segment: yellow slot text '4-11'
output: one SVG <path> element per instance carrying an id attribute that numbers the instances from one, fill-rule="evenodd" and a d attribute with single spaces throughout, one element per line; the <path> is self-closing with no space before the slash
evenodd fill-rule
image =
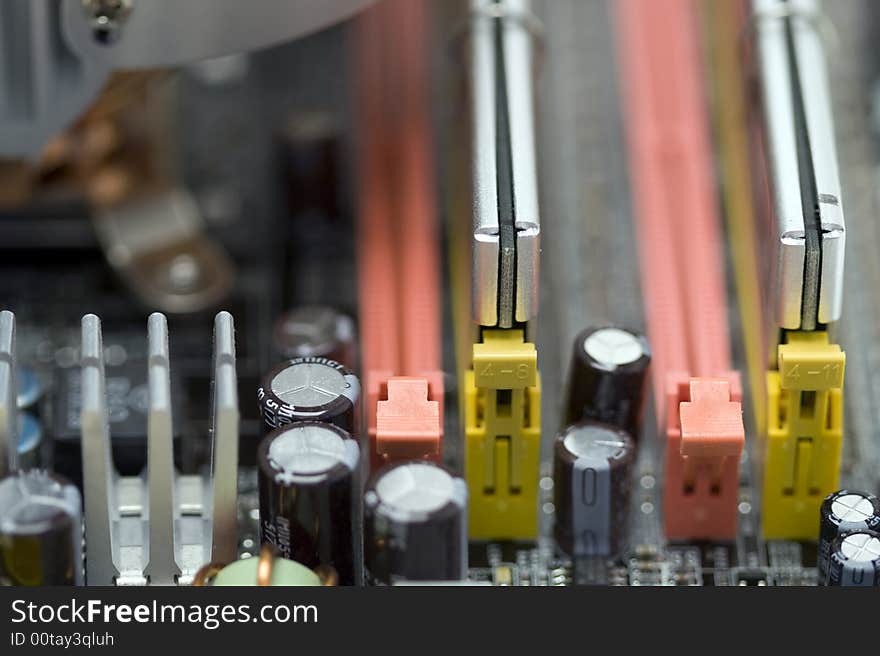
<path id="1" fill-rule="evenodd" d="M 843 388 L 845 355 L 838 345 L 829 343 L 826 332 L 790 332 L 778 349 L 778 370 L 768 372 L 768 429 L 764 468 L 763 507 L 763 535 L 769 539 L 816 539 L 819 509 L 824 498 L 838 488 L 843 428 Z"/>

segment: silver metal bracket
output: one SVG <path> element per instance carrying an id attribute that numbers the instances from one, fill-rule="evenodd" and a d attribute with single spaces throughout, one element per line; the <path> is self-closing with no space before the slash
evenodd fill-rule
<path id="1" fill-rule="evenodd" d="M 774 330 L 814 330 L 838 320 L 841 314 L 844 272 L 845 227 L 827 71 L 818 3 L 814 0 L 753 0 L 751 28 L 757 59 L 764 136 L 768 166 L 771 209 L 774 226 L 769 231 L 776 236 L 775 254 L 772 258 L 772 290 L 767 309 L 773 320 Z"/>
<path id="2" fill-rule="evenodd" d="M 531 16 L 528 0 L 473 0 L 468 42 L 469 54 L 472 149 L 472 169 L 473 257 L 472 278 L 474 319 L 479 325 L 506 328 L 529 321 L 537 314 L 540 235 L 536 161 L 533 72 L 533 31 L 523 16 Z"/>
<path id="3" fill-rule="evenodd" d="M 234 265 L 222 246 L 206 234 L 199 209 L 188 191 L 181 189 L 169 189 L 113 206 L 99 209 L 93 218 L 96 231 L 109 262 L 145 304 L 172 313 L 198 312 L 217 305 L 230 293 L 234 279 Z"/>
<path id="4" fill-rule="evenodd" d="M 17 469 L 18 440 L 18 415 L 17 400 L 18 392 L 16 377 L 15 350 L 15 316 L 11 311 L 0 311 L 0 478 Z"/>
<path id="5" fill-rule="evenodd" d="M 146 476 L 118 476 L 112 464 L 100 319 L 92 314 L 82 319 L 82 388 L 83 400 L 81 421 L 84 476 L 86 538 L 86 578 L 88 585 L 185 585 L 191 583 L 197 570 L 218 555 L 235 554 L 237 547 L 236 509 L 239 419 L 235 365 L 233 318 L 228 312 L 220 312 L 215 319 L 214 392 L 213 411 L 214 443 L 211 475 L 179 475 L 174 470 L 173 458 L 169 344 L 166 317 L 156 312 L 148 319 L 148 378 L 149 400 L 148 431 L 148 467 Z"/>

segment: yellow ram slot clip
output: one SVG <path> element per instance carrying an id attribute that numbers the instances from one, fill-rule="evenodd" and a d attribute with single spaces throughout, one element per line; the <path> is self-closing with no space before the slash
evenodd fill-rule
<path id="1" fill-rule="evenodd" d="M 778 346 L 778 371 L 768 371 L 768 431 L 765 458 L 762 510 L 764 538 L 771 539 L 812 540 L 817 538 L 819 509 L 823 499 L 838 488 L 843 426 L 843 387 L 845 355 L 838 345 L 828 343 L 827 332 L 788 332 L 785 343 Z"/>
<path id="2" fill-rule="evenodd" d="M 465 414 L 466 432 L 465 474 L 469 490 L 469 531 L 471 539 L 535 539 L 538 532 L 538 480 L 540 449 L 540 379 L 537 370 L 537 355 L 534 344 L 525 342 L 522 330 L 485 330 L 482 343 L 473 344 L 473 368 L 465 373 Z"/>

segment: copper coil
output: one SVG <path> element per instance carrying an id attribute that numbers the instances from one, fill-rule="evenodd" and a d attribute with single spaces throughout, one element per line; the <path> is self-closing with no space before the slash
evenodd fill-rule
<path id="1" fill-rule="evenodd" d="M 209 563 L 198 570 L 194 577 L 192 585 L 198 587 L 207 586 L 225 566 L 218 563 Z"/>
<path id="2" fill-rule="evenodd" d="M 321 582 L 322 586 L 328 587 L 337 586 L 338 584 L 338 575 L 335 569 L 329 565 L 320 565 L 313 570 L 318 576 Z"/>
<path id="3" fill-rule="evenodd" d="M 262 544 L 258 562 L 256 586 L 271 586 L 272 575 L 276 553 L 275 545 L 267 544 Z"/>

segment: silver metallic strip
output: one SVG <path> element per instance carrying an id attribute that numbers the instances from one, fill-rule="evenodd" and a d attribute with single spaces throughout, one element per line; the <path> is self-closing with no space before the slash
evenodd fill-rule
<path id="1" fill-rule="evenodd" d="M 106 392 L 102 337 L 100 319 L 91 313 L 82 318 L 81 367 L 82 371 L 81 443 L 83 467 L 85 521 L 87 547 L 86 578 L 88 585 L 113 585 L 119 573 L 114 557 L 117 540 L 111 524 L 117 511 L 115 492 L 116 475 L 112 464 Z"/>
<path id="2" fill-rule="evenodd" d="M 820 223 L 822 231 L 822 259 L 818 305 L 818 322 L 824 324 L 839 320 L 842 310 L 845 234 L 845 223 L 841 199 L 841 187 L 831 107 L 827 68 L 821 34 L 814 18 L 819 8 L 816 0 L 788 0 L 792 10 L 791 21 L 797 70 L 799 76 L 815 179 Z"/>
<path id="3" fill-rule="evenodd" d="M 777 327 L 809 330 L 839 320 L 842 308 L 845 238 L 845 227 L 826 62 L 823 48 L 819 7 L 817 0 L 753 0 L 753 27 L 755 32 L 762 92 L 773 205 L 779 248 L 773 279 L 776 292 L 774 312 Z M 794 121 L 796 102 L 803 111 L 816 197 L 813 201 L 818 209 L 820 252 L 813 252 L 805 238 L 804 210 L 814 211 L 802 206 L 800 173 Z M 793 98 L 792 71 L 796 71 L 802 98 Z M 793 51 L 788 48 L 786 24 L 791 28 Z"/>
<path id="4" fill-rule="evenodd" d="M 475 321 L 481 325 L 508 327 L 514 322 L 527 322 L 537 313 L 540 240 L 540 222 L 538 205 L 533 76 L 533 29 L 527 17 L 531 16 L 529 0 L 472 0 L 470 38 L 473 193 L 473 312 Z M 499 57 L 503 57 L 512 172 L 512 190 L 498 189 L 498 135 L 496 129 L 501 98 L 497 97 L 496 67 Z M 501 260 L 498 192 L 512 194 L 515 236 L 515 266 Z M 496 51 L 495 23 L 502 20 L 502 53 Z"/>
<path id="5" fill-rule="evenodd" d="M 149 552 L 144 574 L 151 585 L 174 585 L 181 572 L 175 554 L 175 519 L 174 514 L 175 479 L 174 472 L 169 353 L 167 321 L 162 313 L 152 313 L 148 320 L 148 374 L 149 408 L 147 432 L 148 454 Z"/>
<path id="6" fill-rule="evenodd" d="M 216 314 L 214 328 L 213 434 L 212 480 L 213 490 L 213 522 L 210 554 L 212 562 L 228 563 L 236 560 L 238 544 L 237 503 L 238 450 L 239 436 L 239 413 L 235 350 L 234 322 L 231 313 L 224 311 Z"/>
<path id="7" fill-rule="evenodd" d="M 538 264 L 540 245 L 540 217 L 538 199 L 535 131 L 535 95 L 533 79 L 534 62 L 533 51 L 533 35 L 520 20 L 504 20 L 503 40 L 511 149 L 513 156 L 513 185 L 516 237 L 516 261 L 515 317 L 517 322 L 527 322 L 536 315 L 538 301 Z M 511 15 L 530 15 L 530 4 L 529 0 L 508 0 L 503 4 Z"/>
<path id="8" fill-rule="evenodd" d="M 472 20 L 470 42 L 471 104 L 472 163 L 473 263 L 472 279 L 474 320 L 481 325 L 494 326 L 498 323 L 499 229 L 496 147 L 496 100 L 495 58 L 492 21 L 483 17 Z M 482 9 L 492 4 L 491 0 L 476 0 L 471 4 L 474 10 Z"/>
<path id="9" fill-rule="evenodd" d="M 764 113 L 765 130 L 773 210 L 775 216 L 778 245 L 774 285 L 776 289 L 775 319 L 780 327 L 797 330 L 801 326 L 804 269 L 806 253 L 805 232 L 799 176 L 796 136 L 793 125 L 794 105 L 785 30 L 785 17 L 778 10 L 778 0 L 754 0 L 755 30 Z"/>
<path id="10" fill-rule="evenodd" d="M 18 440 L 17 382 L 16 378 L 15 355 L 15 317 L 12 312 L 3 310 L 0 314 L 0 478 L 17 468 Z"/>

